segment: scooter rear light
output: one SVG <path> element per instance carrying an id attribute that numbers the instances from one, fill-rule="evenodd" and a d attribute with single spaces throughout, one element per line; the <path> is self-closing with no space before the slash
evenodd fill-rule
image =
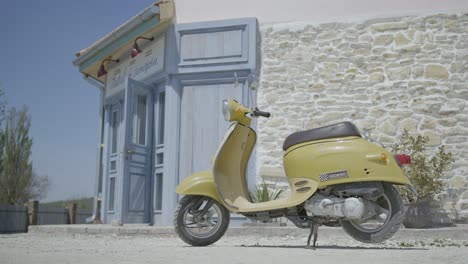
<path id="1" fill-rule="evenodd" d="M 409 155 L 401 154 L 393 154 L 394 158 L 400 166 L 406 165 L 410 165 L 411 163 L 411 157 Z"/>

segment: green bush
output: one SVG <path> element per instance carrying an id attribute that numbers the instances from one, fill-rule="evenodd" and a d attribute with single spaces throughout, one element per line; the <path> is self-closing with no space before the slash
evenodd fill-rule
<path id="1" fill-rule="evenodd" d="M 407 197 L 410 202 L 415 202 L 427 198 L 432 199 L 443 190 L 444 186 L 443 175 L 447 168 L 453 161 L 453 156 L 451 152 L 446 152 L 444 146 L 439 146 L 435 154 L 430 155 L 427 147 L 429 140 L 428 136 L 412 135 L 407 130 L 403 130 L 400 141 L 392 146 L 392 153 L 411 155 L 411 166 L 403 166 L 403 170 L 410 179 L 417 192 L 416 196 L 405 188 L 401 188 L 400 192 L 403 196 Z"/>

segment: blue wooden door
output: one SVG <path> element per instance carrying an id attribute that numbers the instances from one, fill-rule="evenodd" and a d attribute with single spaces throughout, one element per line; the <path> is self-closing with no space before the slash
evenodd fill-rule
<path id="1" fill-rule="evenodd" d="M 229 125 L 229 122 L 225 121 L 222 112 L 222 100 L 227 99 L 235 99 L 242 103 L 248 103 L 244 98 L 244 94 L 242 86 L 236 88 L 231 84 L 215 84 L 211 85 L 184 86 L 182 94 L 181 113 L 180 148 L 179 177 L 179 181 L 195 172 L 207 170 L 211 169 L 211 159 L 215 152 Z"/>
<path id="2" fill-rule="evenodd" d="M 123 156 L 123 190 L 122 223 L 149 223 L 152 209 L 151 198 L 152 174 L 152 161 L 153 119 L 153 96 L 151 87 L 129 78 L 125 93 L 125 131 Z"/>

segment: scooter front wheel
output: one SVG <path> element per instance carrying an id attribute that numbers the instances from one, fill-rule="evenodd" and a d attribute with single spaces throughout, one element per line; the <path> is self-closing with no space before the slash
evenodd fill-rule
<path id="1" fill-rule="evenodd" d="M 355 221 L 341 220 L 340 222 L 345 232 L 353 238 L 361 242 L 368 243 L 380 243 L 392 237 L 399 229 L 404 217 L 403 203 L 400 195 L 397 189 L 393 185 L 386 183 L 383 184 L 384 191 L 382 196 L 381 196 L 375 201 L 379 207 L 379 213 L 375 215 L 375 217 L 361 221 Z"/>
<path id="2" fill-rule="evenodd" d="M 174 214 L 174 223 L 175 231 L 182 240 L 188 244 L 194 246 L 206 246 L 214 243 L 222 237 L 228 228 L 230 219 L 230 213 L 225 207 L 213 199 L 205 196 L 198 196 L 186 195 L 179 202 L 176 210 Z"/>

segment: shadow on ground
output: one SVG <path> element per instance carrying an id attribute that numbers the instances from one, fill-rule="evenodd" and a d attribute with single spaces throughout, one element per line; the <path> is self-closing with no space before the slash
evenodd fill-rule
<path id="1" fill-rule="evenodd" d="M 264 248 L 287 248 L 308 249 L 316 250 L 325 249 L 343 249 L 350 250 L 348 249 L 355 250 L 428 250 L 427 248 L 405 247 L 371 247 L 353 246 L 349 246 L 327 245 L 319 245 L 314 248 L 315 247 L 300 246 L 294 245 L 296 246 L 286 245 L 241 245 L 235 247 L 243 247 Z"/>

